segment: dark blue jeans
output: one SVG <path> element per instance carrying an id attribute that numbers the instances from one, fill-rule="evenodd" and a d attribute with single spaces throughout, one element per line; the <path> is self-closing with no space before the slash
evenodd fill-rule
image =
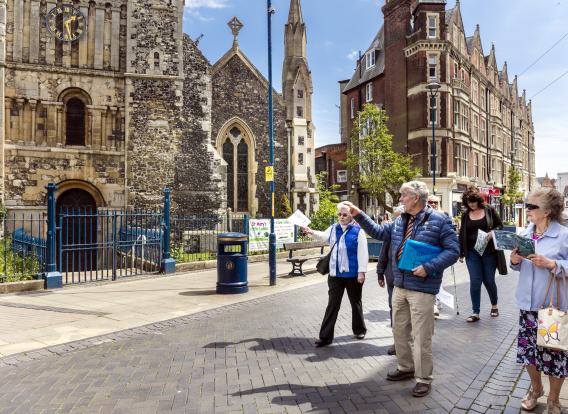
<path id="1" fill-rule="evenodd" d="M 492 254 L 485 253 L 482 257 L 474 248 L 468 250 L 468 254 L 466 259 L 466 263 L 470 277 L 470 292 L 473 314 L 479 314 L 480 310 L 481 290 L 482 283 L 485 286 L 492 305 L 498 305 L 498 300 L 497 287 L 495 281 L 495 275 L 497 268 L 497 256 L 496 252 Z"/>

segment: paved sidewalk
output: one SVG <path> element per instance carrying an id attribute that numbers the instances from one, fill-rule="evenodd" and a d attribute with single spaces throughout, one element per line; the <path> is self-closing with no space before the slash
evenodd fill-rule
<path id="1" fill-rule="evenodd" d="M 304 264 L 308 277 L 295 277 L 287 276 L 293 266 L 284 260 L 277 260 L 277 286 L 269 286 L 269 268 L 267 262 L 249 264 L 248 274 L 249 292 L 245 294 L 231 295 L 217 295 L 215 291 L 217 279 L 217 269 L 197 271 L 166 276 L 151 276 L 121 279 L 117 281 L 68 286 L 61 289 L 0 295 L 0 358 L 20 353 L 133 328 L 198 312 L 322 282 L 326 279 L 315 271 L 315 261 L 309 261 Z"/>
<path id="2" fill-rule="evenodd" d="M 486 292 L 482 294 L 482 320 L 474 324 L 464 323 L 470 312 L 468 275 L 464 264 L 457 264 L 456 269 L 460 315 L 445 306 L 437 322 L 434 340 L 435 378 L 431 394 L 421 400 L 411 396 L 412 380 L 395 383 L 386 380 L 386 372 L 396 369 L 396 358 L 386 355 L 393 338 L 389 327 L 386 293 L 370 276 L 364 287 L 364 309 L 369 332 L 363 341 L 354 340 L 350 329 L 351 313 L 345 297 L 337 324 L 334 345 L 323 348 L 313 348 L 327 301 L 327 287 L 320 276 L 311 276 L 289 287 L 287 291 L 242 302 L 244 295 L 239 295 L 236 303 L 137 328 L 0 359 L 0 413 L 148 413 L 165 412 L 188 413 L 232 412 L 287 413 L 311 412 L 324 413 L 362 412 L 389 413 L 466 413 L 519 413 L 519 408 L 506 408 L 510 394 L 518 380 L 521 368 L 514 360 L 517 314 L 513 300 L 517 277 L 513 274 L 498 277 L 500 317 L 491 319 Z M 164 278 L 143 281 L 148 284 L 147 298 L 160 293 Z M 98 297 L 122 290 L 139 282 L 128 282 L 124 288 L 115 283 L 108 292 L 99 292 Z M 453 280 L 450 271 L 444 279 L 446 291 L 454 293 Z M 98 288 L 68 289 L 82 294 Z M 200 301 L 207 303 L 214 298 L 202 295 Z"/>

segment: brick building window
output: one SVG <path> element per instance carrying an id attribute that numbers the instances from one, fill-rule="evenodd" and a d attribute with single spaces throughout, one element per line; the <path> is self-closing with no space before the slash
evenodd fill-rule
<path id="1" fill-rule="evenodd" d="M 473 173 L 474 177 L 480 178 L 479 177 L 479 155 L 478 153 L 474 153 L 473 162 L 474 160 L 474 169 Z"/>
<path id="2" fill-rule="evenodd" d="M 345 170 L 339 170 L 341 171 L 337 171 L 337 182 L 341 183 L 346 182 L 347 182 L 347 171 Z"/>
<path id="3" fill-rule="evenodd" d="M 479 118 L 477 114 L 474 114 L 473 117 L 473 139 L 476 141 L 480 140 L 479 139 Z"/>
<path id="4" fill-rule="evenodd" d="M 430 119 L 430 124 L 434 123 L 437 124 L 437 102 L 438 98 L 436 96 L 433 100 L 434 108 L 435 109 L 432 114 L 431 102 L 432 100 L 429 96 L 428 98 L 428 113 L 430 118 L 434 117 L 432 118 L 434 119 Z"/>
<path id="5" fill-rule="evenodd" d="M 474 79 L 472 79 L 471 88 L 472 96 L 472 100 L 475 105 L 479 104 L 478 103 L 478 82 Z"/>
<path id="6" fill-rule="evenodd" d="M 373 97 L 373 85 L 371 84 L 367 84 L 366 87 L 366 102 L 368 102 L 372 101 Z"/>
<path id="7" fill-rule="evenodd" d="M 454 167 L 456 174 L 456 176 L 461 176 L 460 172 L 461 172 L 460 166 L 461 168 L 460 159 L 460 145 L 458 144 L 456 144 L 454 148 Z"/>
<path id="8" fill-rule="evenodd" d="M 303 107 L 301 106 L 297 106 L 296 109 L 296 114 L 298 118 L 302 118 L 303 116 Z"/>
<path id="9" fill-rule="evenodd" d="M 355 109 L 355 102 L 354 98 L 351 98 L 350 103 L 350 111 L 351 119 L 355 118 L 354 117 Z"/>
<path id="10" fill-rule="evenodd" d="M 466 105 L 462 104 L 461 107 L 461 127 L 464 132 L 468 132 L 469 130 L 469 123 L 468 121 L 469 109 Z"/>
<path id="11" fill-rule="evenodd" d="M 481 119 L 481 132 L 480 139 L 483 144 L 486 144 L 486 123 L 484 119 L 482 117 Z"/>
<path id="12" fill-rule="evenodd" d="M 436 172 L 437 176 L 439 176 L 441 172 L 442 168 L 442 158 L 441 143 L 440 141 L 436 141 Z M 428 166 L 429 170 L 432 174 L 433 171 L 432 166 L 432 139 L 428 140 Z"/>
<path id="13" fill-rule="evenodd" d="M 460 129 L 460 104 L 458 101 L 454 101 L 454 128 L 456 129 Z"/>
<path id="14" fill-rule="evenodd" d="M 435 15 L 432 15 L 428 16 L 428 36 L 431 40 L 437 38 L 437 18 Z"/>
<path id="15" fill-rule="evenodd" d="M 437 78 L 437 57 L 434 55 L 429 55 L 428 60 L 429 65 L 428 68 L 428 75 L 430 80 L 436 80 Z"/>
<path id="16" fill-rule="evenodd" d="M 480 92 L 480 105 L 483 110 L 485 110 L 485 91 L 483 87 L 481 87 Z"/>

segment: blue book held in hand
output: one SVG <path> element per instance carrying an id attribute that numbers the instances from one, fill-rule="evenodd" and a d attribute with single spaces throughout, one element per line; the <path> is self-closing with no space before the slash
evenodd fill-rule
<path id="1" fill-rule="evenodd" d="M 440 247 L 431 245 L 413 240 L 408 239 L 404 247 L 398 266 L 399 269 L 411 271 L 413 269 L 425 263 L 438 256 L 442 250 Z M 429 275 L 434 277 L 435 275 Z"/>

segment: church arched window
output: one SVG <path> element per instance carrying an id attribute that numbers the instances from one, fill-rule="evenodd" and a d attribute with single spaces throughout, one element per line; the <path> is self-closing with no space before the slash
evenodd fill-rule
<path id="1" fill-rule="evenodd" d="M 227 163 L 227 204 L 234 212 L 249 212 L 249 181 L 248 177 L 249 169 L 249 150 L 247 142 L 243 139 L 241 130 L 236 126 L 231 129 L 222 146 L 223 158 Z"/>
<path id="2" fill-rule="evenodd" d="M 86 107 L 84 102 L 79 98 L 73 97 L 66 102 L 65 115 L 66 113 L 66 145 L 85 146 L 85 141 L 86 130 L 85 125 L 85 117 Z"/>

